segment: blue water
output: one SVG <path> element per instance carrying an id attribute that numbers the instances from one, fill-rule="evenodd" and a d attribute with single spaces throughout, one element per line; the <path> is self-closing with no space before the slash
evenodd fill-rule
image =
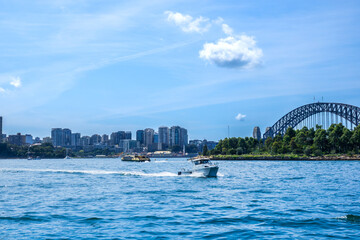
<path id="1" fill-rule="evenodd" d="M 360 239 L 360 161 L 345 162 L 337 161 L 322 162 L 276 161 L 240 161 L 218 162 L 220 169 L 218 178 L 209 179 L 196 176 L 177 176 L 176 172 L 181 168 L 192 166 L 184 159 L 174 159 L 153 161 L 149 163 L 122 162 L 118 159 L 88 159 L 54 160 L 45 159 L 38 161 L 16 160 L 0 160 L 0 239 L 152 239 L 330 239 Z"/>

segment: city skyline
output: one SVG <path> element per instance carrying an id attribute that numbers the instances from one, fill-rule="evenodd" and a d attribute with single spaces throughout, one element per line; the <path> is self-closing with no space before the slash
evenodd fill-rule
<path id="1" fill-rule="evenodd" d="M 160 126 L 157 131 L 151 128 L 139 129 L 133 136 L 131 131 L 125 131 L 121 130 L 110 133 L 112 134 L 100 133 L 94 133 L 87 135 L 83 135 L 79 132 L 75 132 L 68 128 L 52 128 L 50 136 L 44 137 L 43 138 L 35 137 L 28 133 L 22 134 L 19 132 L 15 134 L 1 134 L 1 142 L 9 143 L 15 145 L 22 146 L 36 144 L 50 143 L 55 147 L 61 147 L 70 148 L 76 150 L 103 149 L 111 149 L 124 152 L 152 152 L 157 151 L 172 150 L 177 147 L 181 149 L 189 145 L 188 130 L 179 126 L 166 127 L 168 126 Z M 208 142 L 206 139 L 202 140 L 194 139 L 198 147 L 203 141 Z M 0 116 L 0 134 L 2 128 L 2 116 Z M 215 143 L 214 141 L 209 141 L 209 145 Z"/>
<path id="2" fill-rule="evenodd" d="M 286 0 L 275 3 L 259 1 L 244 2 L 226 1 L 189 2 L 185 1 L 168 2 L 159 0 L 155 2 L 139 1 L 132 3 L 109 1 L 105 3 L 60 1 L 6 2 L 0 11 L 0 28 L 3 37 L 0 41 L 0 115 L 4 117 L 3 132 L 7 134 L 26 133 L 41 137 L 49 136 L 49 130 L 55 126 L 72 129 L 87 135 L 98 132 L 110 133 L 119 129 L 127 129 L 135 134 L 136 130 L 148 127 L 180 125 L 189 130 L 189 139 L 209 139 L 217 141 L 228 136 L 233 137 L 252 136 L 254 126 L 259 126 L 262 133 L 285 114 L 296 107 L 316 101 L 343 102 L 360 107 L 360 71 L 358 67 L 360 59 L 358 55 L 360 34 L 358 28 L 360 5 L 359 1 L 305 1 L 289 4 Z"/>

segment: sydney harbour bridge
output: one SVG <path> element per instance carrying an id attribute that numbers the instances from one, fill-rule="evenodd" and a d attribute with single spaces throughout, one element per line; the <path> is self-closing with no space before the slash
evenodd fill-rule
<path id="1" fill-rule="evenodd" d="M 337 103 L 318 102 L 316 103 L 306 104 L 291 111 L 278 120 L 272 127 L 267 128 L 263 136 L 264 139 L 269 137 L 273 137 L 279 134 L 284 135 L 287 129 L 290 127 L 297 129 L 305 126 L 309 128 L 314 127 L 319 124 L 323 129 L 327 129 L 331 124 L 336 123 L 341 123 L 348 128 L 352 129 L 360 124 L 360 108 L 349 104 Z"/>

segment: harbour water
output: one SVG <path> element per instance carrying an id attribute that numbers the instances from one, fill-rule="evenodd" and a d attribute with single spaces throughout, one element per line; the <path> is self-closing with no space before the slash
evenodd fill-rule
<path id="1" fill-rule="evenodd" d="M 43 159 L 39 161 L 17 160 L 0 160 L 0 239 L 170 239 L 356 239 L 360 239 L 360 161 L 354 161 L 237 161 L 218 162 L 220 168 L 218 178 L 203 178 L 199 176 L 178 176 L 177 171 L 181 168 L 192 166 L 184 159 L 160 159 L 145 163 L 122 162 L 118 159 Z"/>

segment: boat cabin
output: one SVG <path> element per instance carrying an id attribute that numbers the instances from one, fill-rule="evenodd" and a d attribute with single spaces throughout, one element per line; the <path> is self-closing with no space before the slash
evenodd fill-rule
<path id="1" fill-rule="evenodd" d="M 209 160 L 207 159 L 200 159 L 198 160 L 193 160 L 194 164 L 197 165 L 201 164 L 205 164 L 209 163 Z"/>

